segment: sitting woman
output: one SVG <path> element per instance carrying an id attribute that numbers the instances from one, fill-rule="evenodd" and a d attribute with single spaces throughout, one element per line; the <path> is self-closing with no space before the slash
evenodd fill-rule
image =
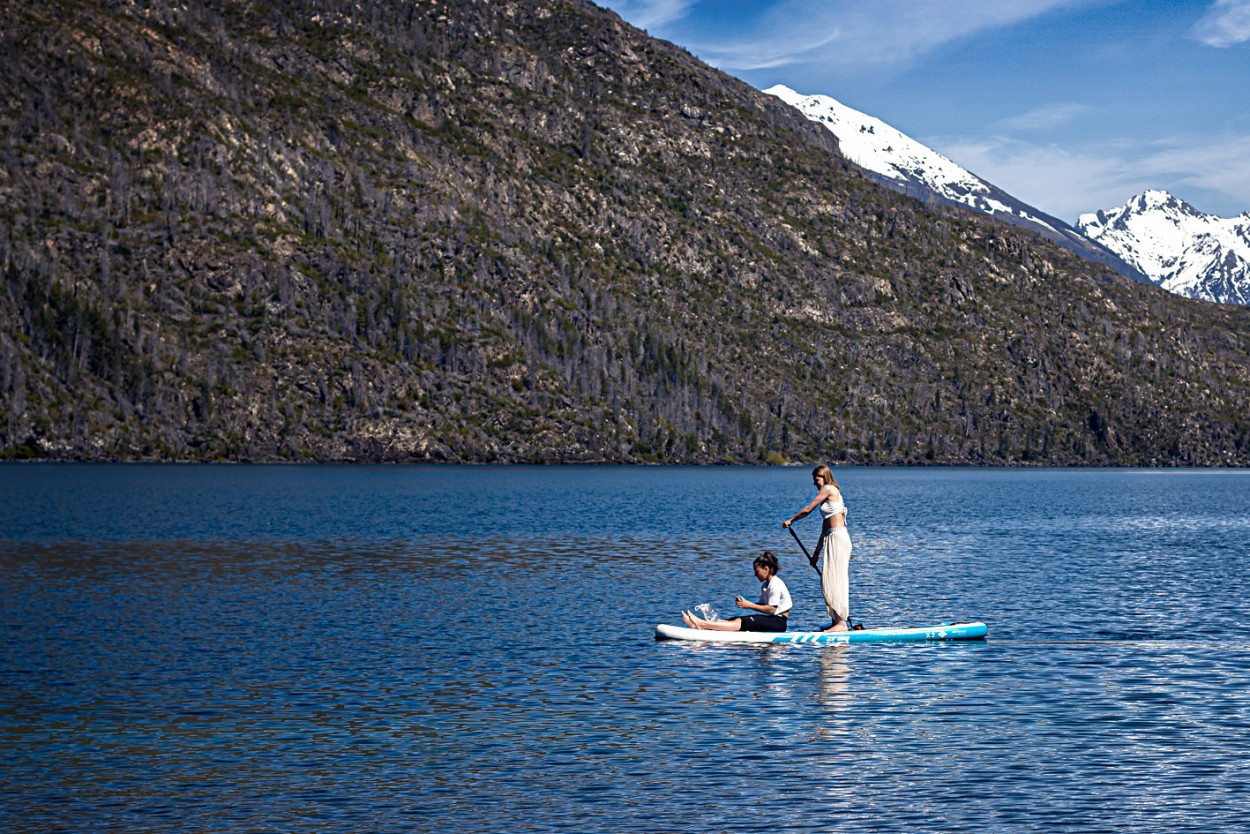
<path id="1" fill-rule="evenodd" d="M 736 597 L 736 603 L 739 608 L 751 609 L 760 613 L 723 620 L 704 620 L 690 612 L 682 611 L 682 619 L 689 628 L 729 631 L 786 632 L 788 614 L 792 606 L 791 596 L 786 585 L 777 575 L 779 568 L 778 560 L 771 552 L 765 551 L 753 561 L 755 575 L 761 582 L 760 602 L 756 603 L 750 602 L 740 595 Z"/>

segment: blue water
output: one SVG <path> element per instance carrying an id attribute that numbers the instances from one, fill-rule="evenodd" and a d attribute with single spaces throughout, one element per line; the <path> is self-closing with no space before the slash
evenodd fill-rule
<path id="1" fill-rule="evenodd" d="M 1250 797 L 1250 635 L 1245 600 L 1250 559 L 1250 471 L 838 470 L 851 513 L 853 616 L 875 626 L 980 618 L 991 628 L 985 643 L 850 647 L 697 645 L 653 641 L 653 626 L 702 601 L 729 613 L 734 593 L 757 594 L 750 559 L 763 548 L 781 555 L 799 628 L 822 623 L 817 579 L 780 523 L 812 495 L 807 469 L 78 466 L 0 465 L 0 830 L 11 831 L 882 831 L 1245 831 Z M 818 521 L 797 525 L 810 548 Z"/>

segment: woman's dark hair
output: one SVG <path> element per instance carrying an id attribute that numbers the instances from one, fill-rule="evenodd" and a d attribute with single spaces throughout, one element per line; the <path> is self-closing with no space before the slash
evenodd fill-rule
<path id="1" fill-rule="evenodd" d="M 775 555 L 768 551 L 764 551 L 759 556 L 754 559 L 753 567 L 764 566 L 774 575 L 779 574 L 779 563 Z"/>

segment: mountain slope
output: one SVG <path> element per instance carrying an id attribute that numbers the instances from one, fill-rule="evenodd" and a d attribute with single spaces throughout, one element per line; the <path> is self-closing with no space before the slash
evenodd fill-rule
<path id="1" fill-rule="evenodd" d="M 1221 302 L 1250 304 L 1250 212 L 1228 219 L 1202 213 L 1164 191 L 1152 190 L 1132 198 L 1121 207 L 1082 215 L 1077 224 L 1083 233 L 1118 253 L 1155 283 L 1172 292 L 1189 297 Z"/>
<path id="2" fill-rule="evenodd" d="M 1062 221 L 1026 204 L 882 121 L 855 110 L 828 96 L 800 94 L 782 84 L 764 91 L 795 107 L 808 118 L 823 125 L 837 136 L 843 153 L 885 185 L 925 201 L 932 200 L 969 208 L 1015 225 L 1030 229 L 1092 261 L 1109 265 L 1122 274 L 1138 280 L 1145 280 L 1140 272 L 1111 251 Z"/>
<path id="3" fill-rule="evenodd" d="M 923 204 L 877 186 L 838 154 L 835 137 L 787 106 L 578 0 L 534 2 L 288 1 L 0 0 L 0 452 L 62 459 L 733 462 L 786 459 L 865 463 L 1250 464 L 1250 310 L 1203 306 L 1127 280 L 1036 238 L 963 211 Z"/>

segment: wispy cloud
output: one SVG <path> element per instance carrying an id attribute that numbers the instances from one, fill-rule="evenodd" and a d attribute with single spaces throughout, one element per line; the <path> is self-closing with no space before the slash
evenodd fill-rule
<path id="1" fill-rule="evenodd" d="M 953 161 L 1036 208 L 1070 222 L 1082 213 L 1120 204 L 1132 194 L 1133 170 L 1126 161 L 1106 150 L 1074 150 L 1053 145 L 1041 145 L 999 136 L 972 140 L 925 140 Z"/>
<path id="2" fill-rule="evenodd" d="M 1039 209 L 1072 223 L 1082 213 L 1118 206 L 1146 189 L 1161 188 L 1183 196 L 1195 193 L 1206 194 L 1222 206 L 1240 206 L 1232 211 L 1250 210 L 1250 135 L 1228 135 L 1211 138 L 1180 137 L 1144 145 L 1133 142 L 1074 148 L 1037 144 L 1001 136 L 971 140 L 932 138 L 923 140 L 963 167 Z M 1220 210 L 1195 199 L 1196 208 L 1219 214 Z"/>
<path id="3" fill-rule="evenodd" d="M 1201 42 L 1213 47 L 1223 48 L 1250 41 L 1250 0 L 1217 0 L 1210 10 L 1194 27 L 1191 33 L 1193 37 Z"/>
<path id="4" fill-rule="evenodd" d="M 818 64 L 827 60 L 814 53 L 842 39 L 843 31 L 835 27 L 812 27 L 804 31 L 792 31 L 785 35 L 766 34 L 746 40 L 710 42 L 692 47 L 694 51 L 710 63 L 726 71 L 765 69 L 792 65 L 800 62 Z"/>
<path id="5" fill-rule="evenodd" d="M 1250 211 L 1250 135 L 1233 135 L 1214 138 L 1201 145 L 1187 143 L 1181 146 L 1161 149 L 1147 156 L 1143 162 L 1146 173 L 1161 176 L 1173 175 L 1184 184 L 1226 195 L 1232 198 L 1242 211 Z"/>
<path id="6" fill-rule="evenodd" d="M 1090 106 L 1074 103 L 1058 103 L 1039 107 L 1016 116 L 1001 120 L 995 124 L 999 129 L 1028 131 L 1029 130 L 1046 130 L 1069 124 L 1091 110 Z"/>
<path id="7" fill-rule="evenodd" d="M 611 7 L 623 18 L 638 28 L 649 31 L 660 28 L 680 20 L 686 16 L 690 7 L 696 4 L 698 0 L 620 0 L 612 3 Z"/>
<path id="8" fill-rule="evenodd" d="M 1025 4 L 1015 0 L 978 0 L 975 4 L 945 0 L 789 0 L 771 5 L 761 4 L 762 10 L 752 25 L 741 27 L 741 35 L 732 38 L 709 36 L 703 37 L 697 32 L 682 32 L 682 43 L 706 60 L 730 72 L 817 62 L 831 67 L 890 68 L 906 66 L 943 45 L 990 30 L 1023 22 L 1060 8 L 1088 4 L 1092 0 L 1034 0 Z"/>

